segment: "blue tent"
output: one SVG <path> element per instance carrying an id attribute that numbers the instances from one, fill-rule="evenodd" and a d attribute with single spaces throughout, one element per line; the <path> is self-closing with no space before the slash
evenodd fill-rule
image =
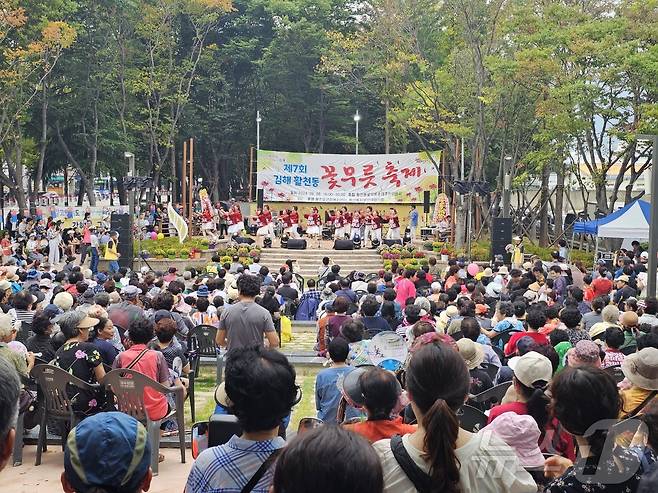
<path id="1" fill-rule="evenodd" d="M 588 221 L 576 222 L 573 225 L 573 232 L 578 234 L 582 233 L 586 234 L 599 235 L 606 237 L 632 237 L 635 239 L 643 239 L 648 238 L 648 228 L 651 206 L 648 202 L 641 200 L 637 200 L 630 203 L 621 209 L 610 214 L 602 218 Z M 600 228 L 614 222 L 615 228 L 604 228 L 600 232 Z M 622 225 L 626 227 L 619 227 Z"/>

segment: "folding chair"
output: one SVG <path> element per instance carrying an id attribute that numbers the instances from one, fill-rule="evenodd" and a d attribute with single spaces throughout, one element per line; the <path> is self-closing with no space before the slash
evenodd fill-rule
<path id="1" fill-rule="evenodd" d="M 476 408 L 465 404 L 457 412 L 457 416 L 462 429 L 475 433 L 486 426 L 488 418 L 483 412 Z"/>
<path id="2" fill-rule="evenodd" d="M 178 425 L 179 445 L 181 456 L 181 462 L 185 464 L 185 432 L 184 407 L 184 387 L 167 387 L 139 372 L 131 369 L 116 369 L 106 374 L 103 383 L 114 396 L 116 405 L 118 410 L 132 416 L 146 426 L 151 445 L 151 468 L 154 475 L 158 475 L 160 434 L 160 425 L 162 421 L 175 416 Z M 164 395 L 172 393 L 175 397 L 175 410 L 158 420 L 152 421 L 148 416 L 144 404 L 144 394 L 147 389 Z"/>
<path id="3" fill-rule="evenodd" d="M 484 410 L 488 410 L 495 404 L 499 404 L 502 400 L 513 381 L 506 381 L 476 395 L 471 395 L 468 401 L 471 405 L 476 405 L 477 408 Z"/>

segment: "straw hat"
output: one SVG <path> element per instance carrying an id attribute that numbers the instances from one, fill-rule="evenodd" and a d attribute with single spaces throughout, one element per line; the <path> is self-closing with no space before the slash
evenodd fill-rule
<path id="1" fill-rule="evenodd" d="M 658 349 L 651 347 L 647 347 L 636 353 L 626 356 L 622 364 L 622 371 L 624 375 L 634 386 L 648 390 L 658 390 Z"/>

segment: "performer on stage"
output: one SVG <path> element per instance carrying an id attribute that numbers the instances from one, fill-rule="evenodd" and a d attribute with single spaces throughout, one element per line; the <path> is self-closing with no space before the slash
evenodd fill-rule
<path id="1" fill-rule="evenodd" d="M 366 208 L 363 220 L 362 231 L 363 231 L 362 238 L 364 244 L 371 239 L 371 234 L 373 223 L 373 210 L 371 206 L 366 207 Z"/>
<path id="2" fill-rule="evenodd" d="M 228 215 L 230 224 L 228 232 L 231 237 L 240 235 L 244 228 L 243 216 L 238 205 L 236 204 L 231 207 Z"/>
<path id="3" fill-rule="evenodd" d="M 333 222 L 335 229 L 335 236 L 334 234 L 335 239 L 345 239 L 345 219 L 343 215 L 343 210 L 337 210 L 334 216 L 331 217 L 331 221 Z"/>
<path id="4" fill-rule="evenodd" d="M 263 213 L 268 227 L 268 237 L 272 239 L 273 239 L 275 235 L 273 218 L 271 210 L 269 205 L 264 205 Z"/>
<path id="5" fill-rule="evenodd" d="M 201 215 L 201 230 L 204 237 L 208 236 L 215 240 L 217 239 L 215 221 L 215 212 L 206 189 L 202 188 L 199 192 L 202 210 Z"/>
<path id="6" fill-rule="evenodd" d="M 377 241 L 379 245 L 382 243 L 382 225 L 384 220 L 381 216 L 378 211 L 374 211 L 371 217 L 372 224 L 371 227 L 371 244 L 376 241 Z"/>
<path id="7" fill-rule="evenodd" d="M 321 219 L 317 207 L 313 207 L 310 213 L 303 215 L 306 219 L 307 223 L 307 227 L 306 232 L 310 238 L 317 238 L 318 249 L 320 247 L 321 233 Z"/>
<path id="8" fill-rule="evenodd" d="M 362 213 L 360 210 L 352 212 L 351 225 L 351 230 L 350 239 L 354 240 L 357 235 L 361 241 L 363 238 L 361 235 Z"/>
<path id="9" fill-rule="evenodd" d="M 299 214 L 297 206 L 293 206 L 292 210 L 289 210 L 290 219 L 291 223 L 291 231 L 290 238 L 300 238 L 299 229 Z"/>
<path id="10" fill-rule="evenodd" d="M 270 235 L 270 231 L 268 219 L 268 216 L 262 209 L 258 208 L 255 218 L 258 224 L 258 228 L 256 233 L 257 239 L 261 237 L 268 237 L 273 238 Z M 260 241 L 261 246 L 263 246 L 264 241 Z"/>
<path id="11" fill-rule="evenodd" d="M 344 234 L 346 238 L 351 238 L 352 221 L 352 215 L 353 214 L 348 211 L 347 207 L 343 206 L 341 209 L 343 217 L 344 230 Z"/>
<path id="12" fill-rule="evenodd" d="M 395 208 L 389 208 L 389 214 L 385 217 L 389 225 L 389 229 L 387 235 L 387 239 L 396 240 L 400 239 L 400 223 L 399 218 L 397 212 Z"/>

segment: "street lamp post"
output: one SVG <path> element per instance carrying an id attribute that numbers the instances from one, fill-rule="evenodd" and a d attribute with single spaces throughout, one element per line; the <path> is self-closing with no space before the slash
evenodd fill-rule
<path id="1" fill-rule="evenodd" d="M 355 139 L 356 141 L 355 154 L 358 155 L 359 145 L 359 121 L 362 120 L 357 108 L 355 115 L 353 117 L 356 126 L 355 131 Z"/>
<path id="2" fill-rule="evenodd" d="M 649 231 L 649 255 L 648 262 L 647 297 L 656 297 L 656 278 L 658 247 L 658 212 L 654 209 L 658 202 L 658 135 L 637 135 L 638 140 L 644 140 L 651 141 L 653 146 L 652 159 L 651 184 L 651 201 L 652 205 L 651 209 Z"/>
<path id="3" fill-rule="evenodd" d="M 262 120 L 262 119 L 260 115 L 260 111 L 257 111 L 256 121 L 257 125 L 257 144 L 256 148 L 258 152 L 260 148 L 260 124 Z"/>
<path id="4" fill-rule="evenodd" d="M 135 212 L 135 187 L 133 182 L 132 190 L 128 193 L 129 211 L 129 228 L 130 234 L 134 234 Z M 124 158 L 128 159 L 129 167 L 128 176 L 135 177 L 135 157 L 133 153 L 125 151 L 124 154 Z M 139 262 L 141 266 L 141 231 L 137 233 L 139 247 L 138 257 L 140 257 Z M 133 263 L 131 258 L 130 268 L 133 268 Z M 132 242 L 132 239 L 128 240 Z"/>

